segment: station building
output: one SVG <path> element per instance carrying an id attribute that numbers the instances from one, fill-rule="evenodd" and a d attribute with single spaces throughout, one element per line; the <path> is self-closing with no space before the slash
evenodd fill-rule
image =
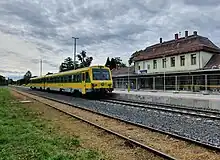
<path id="1" fill-rule="evenodd" d="M 134 65 L 130 67 L 120 68 L 113 70 L 112 71 L 113 80 L 115 88 L 127 88 L 128 84 L 130 84 L 131 88 L 141 90 L 139 89 L 152 90 L 181 90 L 200 91 L 205 90 L 220 91 L 220 48 L 217 46 L 206 37 L 198 35 L 197 31 L 194 31 L 192 35 L 188 35 L 188 31 L 185 31 L 185 35 L 181 37 L 176 33 L 173 40 L 163 42 L 162 38 L 160 38 L 159 43 L 151 46 L 146 47 L 144 50 L 137 51 L 131 55 L 131 58 L 134 63 Z"/>

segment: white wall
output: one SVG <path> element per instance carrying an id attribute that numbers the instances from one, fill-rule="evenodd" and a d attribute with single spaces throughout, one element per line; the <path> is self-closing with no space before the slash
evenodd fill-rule
<path id="1" fill-rule="evenodd" d="M 213 55 L 214 54 L 201 51 L 202 52 L 197 52 L 184 54 L 173 56 L 166 57 L 166 68 L 163 68 L 162 63 L 162 58 L 155 59 L 157 60 L 157 68 L 155 69 L 153 69 L 153 59 L 144 61 L 135 62 L 135 72 L 138 73 L 138 66 L 140 66 L 140 70 L 147 70 L 147 73 L 165 72 L 179 71 L 194 70 L 198 69 L 203 68 L 210 59 Z M 191 65 L 191 56 L 192 54 L 196 54 L 196 63 L 195 65 Z M 185 64 L 184 66 L 180 66 L 180 56 L 183 56 L 181 55 L 185 55 Z M 171 67 L 171 57 L 175 57 L 175 67 Z M 150 69 L 147 68 L 148 65 L 150 65 Z"/>

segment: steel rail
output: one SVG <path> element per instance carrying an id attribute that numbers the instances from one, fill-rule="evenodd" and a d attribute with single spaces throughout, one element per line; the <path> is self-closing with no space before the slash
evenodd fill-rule
<path id="1" fill-rule="evenodd" d="M 127 100 L 113 99 L 102 99 L 101 102 L 104 102 L 118 104 L 131 106 L 143 108 L 152 109 L 161 111 L 177 113 L 182 114 L 194 116 L 208 118 L 213 119 L 220 120 L 220 112 L 216 111 L 201 110 L 199 109 L 190 108 L 176 107 L 171 105 L 152 103 L 145 102 L 147 103 L 141 102 L 132 102 Z M 194 112 L 196 113 L 193 113 Z M 201 113 L 198 113 L 199 112 Z"/>
<path id="2" fill-rule="evenodd" d="M 20 91 L 19 91 L 12 89 L 16 92 L 24 96 L 26 96 L 41 103 L 53 108 L 63 113 L 80 120 L 98 128 L 105 131 L 109 133 L 117 136 L 125 140 L 130 142 L 131 144 L 135 144 L 135 145 L 147 150 L 163 158 L 171 160 L 175 160 L 177 159 L 167 154 L 153 148 L 135 140 L 121 134 L 106 128 L 94 123 L 79 116 L 75 115 L 74 114 L 67 111 L 65 111 L 56 107 L 52 105 L 41 101 L 35 98 L 31 97 L 28 96 L 24 94 Z M 59 103 L 71 106 L 87 111 L 89 111 L 96 114 L 98 113 L 91 111 L 93 110 L 88 110 L 77 106 L 71 105 L 68 103 L 57 100 L 47 97 L 30 93 L 27 94 L 29 94 L 40 97 L 57 102 L 58 103 Z M 110 117 L 103 114 L 102 116 L 108 117 Z M 98 115 L 100 115 L 99 113 Z"/>
<path id="3" fill-rule="evenodd" d="M 148 126 L 137 123 L 131 122 L 132 121 L 127 121 L 123 119 L 106 114 L 95 111 L 81 106 L 76 106 L 68 102 L 67 102 L 60 100 L 55 99 L 50 97 L 39 95 L 35 93 L 28 93 L 30 94 L 44 98 L 50 100 L 61 103 L 68 105 L 72 107 L 74 107 L 87 111 L 94 113 L 114 119 L 130 124 L 141 127 L 142 128 L 150 130 L 154 132 L 156 132 L 171 136 L 171 137 L 186 141 L 193 143 L 206 148 L 220 152 L 220 147 L 215 146 L 205 143 L 195 140 L 191 139 L 187 137 L 181 136 L 177 134 L 165 131 Z"/>

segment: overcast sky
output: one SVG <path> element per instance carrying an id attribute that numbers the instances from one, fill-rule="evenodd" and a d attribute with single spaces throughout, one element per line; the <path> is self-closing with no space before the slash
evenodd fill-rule
<path id="1" fill-rule="evenodd" d="M 77 51 L 86 50 L 88 55 L 94 57 L 93 64 L 104 64 L 107 57 L 120 56 L 126 62 L 132 53 L 137 50 L 143 49 L 152 44 L 158 43 L 161 36 L 166 41 L 174 38 L 174 34 L 179 32 L 183 35 L 185 30 L 188 30 L 190 34 L 196 29 L 200 35 L 207 37 L 220 47 L 220 19 L 218 15 L 220 14 L 220 0 L 89 0 L 0 0 L 0 75 L 9 76 L 15 78 L 22 75 L 29 69 L 35 75 L 39 76 L 39 59 L 43 58 L 43 73 L 52 72 L 57 72 L 60 64 L 65 57 L 72 56 L 72 36 L 80 37 L 77 43 Z"/>

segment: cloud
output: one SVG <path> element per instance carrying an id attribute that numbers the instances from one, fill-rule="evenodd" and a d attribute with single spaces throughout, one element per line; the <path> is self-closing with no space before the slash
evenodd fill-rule
<path id="1" fill-rule="evenodd" d="M 43 73 L 52 72 L 57 72 L 61 62 L 68 56 L 73 57 L 72 48 L 73 42 L 71 36 L 80 37 L 77 41 L 77 51 L 86 50 L 88 55 L 94 57 L 93 64 L 104 64 L 107 57 L 121 56 L 126 63 L 131 54 L 137 50 L 143 49 L 152 44 L 158 43 L 161 36 L 166 41 L 174 38 L 174 34 L 180 31 L 183 33 L 186 29 L 191 33 L 196 29 L 200 35 L 206 36 L 218 45 L 220 42 L 219 34 L 220 22 L 218 15 L 220 12 L 220 2 L 216 0 L 207 1 L 203 0 L 198 1 L 180 0 L 173 1 L 169 0 L 114 0 L 110 1 L 104 0 L 95 0 L 91 1 L 81 0 L 67 0 L 59 1 L 49 0 L 45 1 L 37 0 L 32 1 L 28 0 L 0 0 L 0 53 L 1 59 L 0 68 L 5 70 L 0 70 L 0 74 L 17 76 L 22 73 L 24 73 L 28 70 L 32 71 L 33 75 L 39 75 L 40 59 L 43 59 Z"/>
<path id="2" fill-rule="evenodd" d="M 194 1 L 190 0 L 184 0 L 185 4 L 199 6 L 214 6 L 219 5 L 219 0 L 207 0 L 209 1 L 205 0 Z"/>

